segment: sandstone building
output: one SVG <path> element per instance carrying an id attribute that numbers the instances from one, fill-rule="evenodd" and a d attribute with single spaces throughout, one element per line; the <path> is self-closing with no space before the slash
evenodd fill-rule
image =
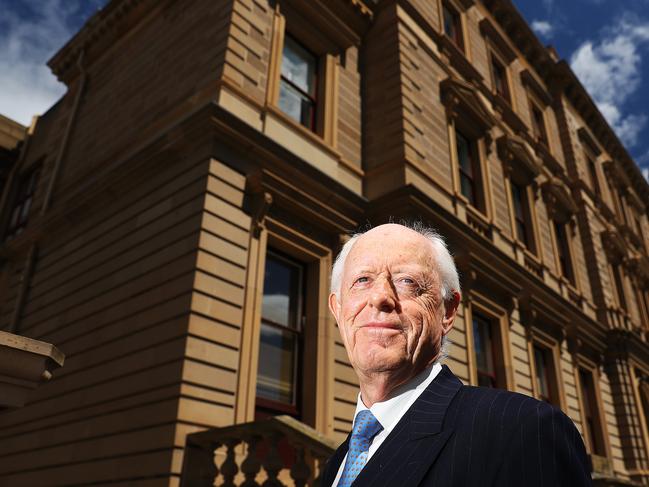
<path id="1" fill-rule="evenodd" d="M 90 20 L 48 63 L 68 89 L 63 98 L 36 122 L 8 176 L 0 217 L 0 329 L 53 343 L 66 354 L 66 364 L 23 408 L 0 413 L 0 485 L 179 485 L 187 434 L 287 413 L 335 442 L 350 430 L 358 384 L 326 306 L 331 261 L 348 232 L 368 224 L 403 218 L 431 223 L 447 236 L 461 272 L 463 298 L 448 366 L 467 383 L 506 388 L 555 403 L 573 419 L 585 439 L 598 485 L 649 485 L 649 185 L 566 62 L 541 44 L 509 0 L 194 0 L 113 0 Z"/>

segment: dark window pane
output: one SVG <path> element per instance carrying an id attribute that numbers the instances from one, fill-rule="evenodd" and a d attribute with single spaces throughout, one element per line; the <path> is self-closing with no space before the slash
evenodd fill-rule
<path id="1" fill-rule="evenodd" d="M 534 356 L 536 372 L 536 376 L 539 399 L 549 403 L 552 402 L 550 386 L 550 373 L 548 357 L 548 351 L 535 345 L 534 348 Z"/>
<path id="2" fill-rule="evenodd" d="M 284 43 L 282 63 L 281 69 L 282 77 L 289 81 L 308 95 L 315 96 L 315 81 L 317 60 L 315 56 L 307 51 L 304 47 L 300 46 L 292 37 L 286 36 Z"/>
<path id="3" fill-rule="evenodd" d="M 622 309 L 626 310 L 627 306 L 624 292 L 623 283 L 622 277 L 619 265 L 615 264 L 612 267 L 615 283 L 616 290 L 619 304 Z"/>
<path id="4" fill-rule="evenodd" d="M 584 432 L 593 453 L 600 455 L 605 455 L 605 449 L 603 443 L 603 436 L 601 428 L 592 372 L 579 368 L 579 375 L 583 410 L 585 421 L 585 425 Z"/>
<path id="5" fill-rule="evenodd" d="M 509 91 L 506 70 L 505 66 L 499 62 L 496 58 L 492 56 L 492 70 L 494 86 L 496 93 L 503 97 L 507 101 L 509 102 Z"/>
<path id="6" fill-rule="evenodd" d="M 16 192 L 7 230 L 4 238 L 9 239 L 20 234 L 27 223 L 32 204 L 33 196 L 37 186 L 39 171 L 36 169 L 23 176 Z"/>
<path id="7" fill-rule="evenodd" d="M 587 156 L 587 161 L 589 173 L 591 188 L 595 193 L 599 195 L 601 191 L 599 185 L 595 164 L 593 160 Z"/>
<path id="8" fill-rule="evenodd" d="M 542 111 L 533 103 L 531 103 L 532 121 L 532 125 L 533 133 L 536 139 L 542 142 L 547 145 L 548 141 L 547 134 Z"/>
<path id="9" fill-rule="evenodd" d="M 279 106 L 282 111 L 301 124 L 313 130 L 315 126 L 315 116 L 317 81 L 317 57 L 298 43 L 291 36 L 286 36 L 284 43 L 281 73 L 280 93 Z"/>
<path id="10" fill-rule="evenodd" d="M 460 14 L 453 8 L 445 3 L 443 6 L 443 24 L 444 32 L 459 48 L 463 49 L 461 20 Z"/>
<path id="11" fill-rule="evenodd" d="M 529 228 L 526 188 L 513 182 L 511 182 L 512 199 L 514 208 L 515 224 L 516 237 L 527 247 L 529 247 Z"/>
<path id="12" fill-rule="evenodd" d="M 474 314 L 473 319 L 473 333 L 478 381 L 478 385 L 486 387 L 497 387 L 498 385 L 496 370 L 495 346 L 492 331 L 492 322 L 479 314 Z"/>
<path id="13" fill-rule="evenodd" d="M 566 228 L 566 224 L 555 222 L 554 224 L 555 228 L 556 242 L 560 266 L 561 274 L 572 282 L 573 280 L 573 275 L 570 256 L 570 250 Z"/>
<path id="14" fill-rule="evenodd" d="M 263 409 L 264 414 L 291 414 L 299 416 L 298 387 L 299 365 L 302 359 L 301 347 L 302 339 L 301 329 L 302 315 L 303 267 L 290 259 L 269 251 L 266 257 L 262 306 L 262 319 L 260 337 L 257 387 L 258 407 Z"/>
<path id="15" fill-rule="evenodd" d="M 279 106 L 282 111 L 301 124 L 310 128 L 314 128 L 314 102 L 302 94 L 282 79 L 280 90 Z"/>
<path id="16" fill-rule="evenodd" d="M 282 403 L 295 404 L 295 383 L 297 348 L 296 335 L 292 332 L 261 323 L 261 331 L 259 353 L 259 363 L 257 383 L 257 396 Z"/>
<path id="17" fill-rule="evenodd" d="M 262 319 L 290 328 L 298 328 L 299 292 L 300 268 L 285 261 L 269 253 L 266 259 L 262 308 Z"/>
<path id="18" fill-rule="evenodd" d="M 478 193 L 478 187 L 480 179 L 480 172 L 477 151 L 475 143 L 456 130 L 456 143 L 457 157 L 459 169 L 460 185 L 461 194 L 468 200 L 470 204 L 481 210 L 482 205 Z"/>

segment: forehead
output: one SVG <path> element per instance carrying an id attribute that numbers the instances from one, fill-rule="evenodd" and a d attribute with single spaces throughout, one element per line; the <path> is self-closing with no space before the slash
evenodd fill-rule
<path id="1" fill-rule="evenodd" d="M 360 237 L 355 243 L 348 256 L 345 267 L 345 271 L 360 266 L 382 266 L 407 265 L 420 266 L 432 270 L 435 258 L 431 241 L 419 233 L 398 225 L 386 225 L 369 231 Z"/>

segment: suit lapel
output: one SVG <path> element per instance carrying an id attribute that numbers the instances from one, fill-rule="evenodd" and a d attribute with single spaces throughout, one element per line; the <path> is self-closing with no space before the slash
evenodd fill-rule
<path id="1" fill-rule="evenodd" d="M 443 429 L 445 415 L 449 405 L 462 384 L 445 365 L 439 374 L 414 403 L 360 473 L 354 483 L 354 487 L 387 485 L 416 486 L 434 462 L 453 432 L 452 426 L 447 426 Z M 338 463 L 342 460 L 343 453 Z"/>

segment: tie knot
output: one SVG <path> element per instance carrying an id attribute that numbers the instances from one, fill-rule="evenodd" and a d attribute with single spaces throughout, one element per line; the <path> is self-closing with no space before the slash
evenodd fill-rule
<path id="1" fill-rule="evenodd" d="M 370 440 L 379 432 L 384 428 L 368 408 L 358 413 L 355 419 L 352 432 L 352 437 L 357 437 Z"/>

